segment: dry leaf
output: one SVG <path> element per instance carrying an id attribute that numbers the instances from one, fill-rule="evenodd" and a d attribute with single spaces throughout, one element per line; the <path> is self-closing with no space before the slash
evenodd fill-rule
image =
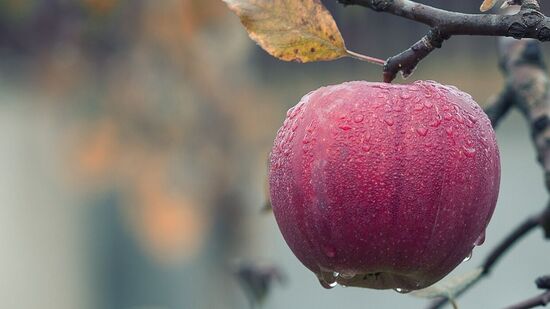
<path id="1" fill-rule="evenodd" d="M 480 9 L 481 12 L 485 12 L 493 8 L 499 0 L 484 0 L 484 1 L 481 6 Z"/>
<path id="2" fill-rule="evenodd" d="M 252 39 L 271 55 L 282 60 L 289 61 L 307 62 L 337 59 L 348 55 L 343 39 L 332 16 L 319 0 L 305 0 L 301 1 L 291 0 L 224 0 L 228 5 L 240 18 Z"/>

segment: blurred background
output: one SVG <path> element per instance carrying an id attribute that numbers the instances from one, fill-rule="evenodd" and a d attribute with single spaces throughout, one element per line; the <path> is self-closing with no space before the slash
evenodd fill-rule
<path id="1" fill-rule="evenodd" d="M 322 289 L 314 275 L 300 264 L 285 244 L 270 212 L 261 211 L 266 200 L 266 163 L 271 144 L 288 108 L 297 103 L 303 94 L 324 85 L 359 79 L 380 81 L 380 67 L 347 59 L 313 64 L 285 63 L 270 57 L 249 39 L 237 17 L 219 0 L 0 0 L 0 308 L 112 309 L 141 308 L 248 308 L 247 297 L 236 277 L 237 265 L 276 265 L 284 275 L 284 284 L 274 284 L 263 308 L 423 308 L 425 301 L 388 291 L 378 291 L 349 288 Z M 483 247 L 475 249 L 472 259 L 458 267 L 455 274 L 473 269 L 510 228 L 547 203 L 541 169 L 537 166 L 526 123 L 517 112 L 511 113 L 498 130 L 503 172 L 500 198 Z M 474 96 L 481 104 L 502 87 L 494 38 L 455 37 L 423 62 L 411 79 L 431 79 L 454 85 Z M 493 275 L 458 301 L 465 308 L 499 308 L 537 293 L 532 280 L 548 271 L 549 246 L 544 244 L 539 230 L 522 242 L 499 264 Z M 333 1 L 323 1 L 333 14 L 350 49 L 384 59 L 407 48 L 427 31 L 426 27 L 395 17 L 355 7 L 342 8 Z M 455 1 L 421 1 L 448 9 L 476 13 L 482 0 Z M 548 15 L 550 7 L 542 3 Z"/>

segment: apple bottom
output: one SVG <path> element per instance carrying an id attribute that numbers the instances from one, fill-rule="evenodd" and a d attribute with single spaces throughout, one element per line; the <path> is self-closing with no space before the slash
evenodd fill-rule
<path id="1" fill-rule="evenodd" d="M 418 281 L 418 274 L 402 274 L 393 272 L 385 271 L 362 273 L 341 273 L 330 271 L 322 271 L 316 274 L 320 282 L 323 287 L 329 289 L 339 285 L 346 287 L 357 287 L 375 289 L 392 289 L 401 293 L 407 293 L 413 290 L 422 289 L 431 285 L 438 281 L 439 279 L 424 281 Z"/>

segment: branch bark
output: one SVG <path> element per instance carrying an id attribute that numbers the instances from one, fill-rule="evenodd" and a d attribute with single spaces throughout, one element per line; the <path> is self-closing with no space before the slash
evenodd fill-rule
<path id="1" fill-rule="evenodd" d="M 525 117 L 531 128 L 531 135 L 537 151 L 537 158 L 544 171 L 546 188 L 550 192 L 550 81 L 543 58 L 539 43 L 534 40 L 524 40 L 500 39 L 500 61 L 502 70 L 506 77 L 505 92 L 509 92 L 508 97 L 511 103 L 519 109 Z M 493 110 L 503 107 L 491 106 L 488 110 Z M 496 123 L 506 113 L 495 118 Z"/>
<path id="2" fill-rule="evenodd" d="M 538 288 L 541 289 L 546 289 L 550 290 L 550 275 L 548 275 L 540 277 L 535 281 Z"/>
<path id="3" fill-rule="evenodd" d="M 525 309 L 532 308 L 540 306 L 545 306 L 550 303 L 550 291 L 547 291 L 535 297 L 526 300 L 514 305 L 510 306 L 504 309 Z"/>
<path id="4" fill-rule="evenodd" d="M 505 115 L 508 113 L 513 106 L 514 101 L 513 92 L 509 87 L 506 87 L 500 94 L 490 99 L 490 101 L 485 109 L 485 111 L 491 122 L 493 128 L 496 128 Z"/>
<path id="5" fill-rule="evenodd" d="M 550 18 L 543 15 L 537 1 L 531 0 L 522 2 L 521 10 L 517 13 L 512 15 L 480 14 L 467 14 L 439 9 L 431 6 L 407 0 L 337 0 L 343 5 L 360 5 L 381 12 L 385 12 L 419 22 L 431 27 L 430 32 L 410 48 L 398 55 L 388 58 L 384 70 L 384 81 L 391 82 L 400 70 L 406 76 L 413 72 L 419 62 L 437 48 L 441 47 L 442 43 L 454 35 L 472 35 L 512 37 L 517 39 L 526 38 L 532 38 L 541 41 L 550 41 Z"/>

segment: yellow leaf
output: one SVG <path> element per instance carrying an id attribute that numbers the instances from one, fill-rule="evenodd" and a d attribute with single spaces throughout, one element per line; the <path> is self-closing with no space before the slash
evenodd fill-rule
<path id="1" fill-rule="evenodd" d="M 289 61 L 307 62 L 337 59 L 349 55 L 347 51 L 342 37 L 332 16 L 319 0 L 223 0 L 239 17 L 252 39 L 271 55 L 282 60 Z"/>
<path id="2" fill-rule="evenodd" d="M 484 0 L 480 8 L 480 11 L 483 12 L 487 11 L 494 7 L 495 5 L 499 0 Z"/>

